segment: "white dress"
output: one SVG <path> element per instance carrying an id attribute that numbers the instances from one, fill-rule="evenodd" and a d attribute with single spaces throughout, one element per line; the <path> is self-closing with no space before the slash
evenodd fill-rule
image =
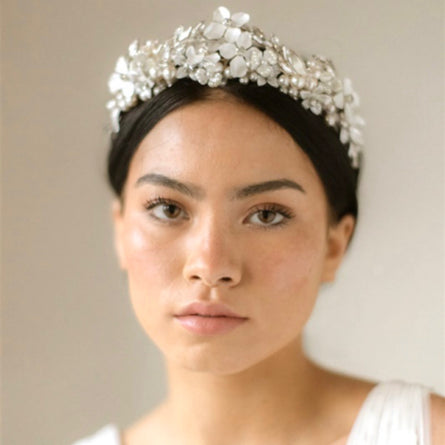
<path id="1" fill-rule="evenodd" d="M 429 388 L 419 384 L 409 383 L 398 381 L 389 381 L 377 384 L 370 392 L 364 402 L 355 421 L 346 445 L 431 445 Z M 116 424 L 110 423 L 99 430 L 93 435 L 76 442 L 72 445 L 123 445 L 120 440 L 120 432 Z"/>

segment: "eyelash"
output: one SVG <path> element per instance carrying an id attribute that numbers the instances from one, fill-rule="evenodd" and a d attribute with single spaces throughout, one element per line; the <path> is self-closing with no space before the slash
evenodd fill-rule
<path id="1" fill-rule="evenodd" d="M 259 212 L 263 211 L 267 211 L 279 214 L 283 216 L 283 220 L 277 223 L 266 225 L 268 224 L 261 225 L 253 224 L 262 229 L 270 229 L 283 227 L 289 220 L 295 217 L 294 213 L 288 209 L 280 205 L 271 203 L 255 206 L 252 212 L 250 213 L 249 218 Z M 179 203 L 169 199 L 159 196 L 151 200 L 149 200 L 145 203 L 144 208 L 149 211 L 160 205 L 165 205 L 167 206 L 171 205 L 176 207 L 183 211 Z M 170 221 L 161 219 L 152 214 L 150 214 L 151 217 L 158 221 L 162 223 L 171 224 L 175 222 L 174 219 Z M 188 217 L 183 218 L 188 220 Z"/>

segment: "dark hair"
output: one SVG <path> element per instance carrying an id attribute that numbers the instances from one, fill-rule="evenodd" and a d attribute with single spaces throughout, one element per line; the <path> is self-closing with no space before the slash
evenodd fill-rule
<path id="1" fill-rule="evenodd" d="M 235 79 L 218 88 L 236 99 L 261 111 L 285 129 L 308 156 L 312 162 L 323 184 L 330 208 L 330 223 L 338 222 L 346 213 L 358 217 L 358 204 L 356 195 L 359 171 L 352 168 L 347 153 L 347 147 L 340 142 L 337 132 L 326 124 L 323 117 L 314 114 L 302 106 L 300 102 L 293 99 L 276 88 L 267 85 L 259 87 L 255 84 L 242 84 Z M 120 114 L 120 131 L 112 136 L 111 145 L 108 157 L 108 175 L 109 181 L 117 196 L 121 198 L 131 160 L 141 141 L 157 123 L 170 112 L 188 104 L 212 98 L 214 88 L 202 85 L 189 79 L 181 79 L 148 101 L 139 103 L 127 112 Z"/>

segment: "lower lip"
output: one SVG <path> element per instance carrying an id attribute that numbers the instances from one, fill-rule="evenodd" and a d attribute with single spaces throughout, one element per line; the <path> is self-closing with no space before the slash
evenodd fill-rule
<path id="1" fill-rule="evenodd" d="M 246 318 L 228 317 L 214 317 L 194 315 L 189 315 L 185 316 L 175 316 L 176 320 L 186 329 L 191 332 L 196 334 L 207 335 L 221 334 L 229 332 L 247 320 Z"/>

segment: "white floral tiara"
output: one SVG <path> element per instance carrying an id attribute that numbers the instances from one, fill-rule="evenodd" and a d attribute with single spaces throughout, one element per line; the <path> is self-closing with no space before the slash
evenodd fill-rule
<path id="1" fill-rule="evenodd" d="M 229 79 L 237 79 L 244 84 L 254 82 L 261 86 L 268 84 L 302 103 L 303 107 L 318 115 L 324 116 L 326 123 L 338 132 L 340 140 L 347 148 L 352 167 L 358 169 L 363 145 L 362 130 L 365 121 L 357 114 L 359 98 L 352 88 L 350 79 L 341 80 L 337 77 L 332 62 L 318 54 L 305 58 L 279 43 L 278 37 L 267 38 L 259 28 L 248 26 L 250 15 L 242 12 L 232 14 L 223 5 L 213 12 L 213 19 L 210 23 L 200 22 L 196 26 L 186 28 L 182 26 L 176 29 L 172 38 L 164 42 L 148 41 L 141 46 L 137 40 L 130 44 L 127 55 L 118 58 L 114 72 L 109 79 L 108 86 L 113 98 L 106 103 L 110 111 L 113 132 L 119 132 L 119 117 L 121 112 L 129 110 L 137 104 L 138 100 L 146 101 L 172 85 L 177 80 L 186 77 L 210 87 L 224 86 Z"/>

